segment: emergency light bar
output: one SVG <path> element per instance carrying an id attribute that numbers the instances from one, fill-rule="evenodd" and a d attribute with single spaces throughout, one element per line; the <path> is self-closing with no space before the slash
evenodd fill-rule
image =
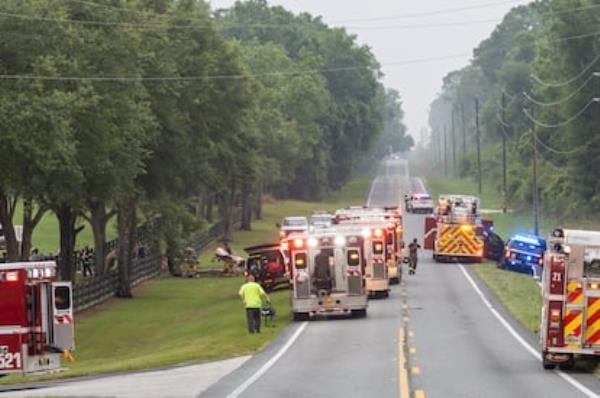
<path id="1" fill-rule="evenodd" d="M 529 236 L 517 234 L 512 239 L 525 243 L 537 246 L 541 245 L 540 241 L 536 238 Z"/>

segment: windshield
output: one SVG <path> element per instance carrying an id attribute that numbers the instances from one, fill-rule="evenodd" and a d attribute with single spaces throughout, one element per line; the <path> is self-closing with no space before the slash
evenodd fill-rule
<path id="1" fill-rule="evenodd" d="M 306 226 L 307 224 L 306 220 L 304 219 L 285 219 L 283 222 L 283 226 Z"/>

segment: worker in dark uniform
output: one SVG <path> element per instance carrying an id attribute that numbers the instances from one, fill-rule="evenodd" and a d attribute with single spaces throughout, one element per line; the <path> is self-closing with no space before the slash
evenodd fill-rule
<path id="1" fill-rule="evenodd" d="M 329 262 L 330 256 L 326 250 L 322 249 L 319 253 L 315 258 L 315 268 L 313 276 L 314 277 L 315 287 L 319 290 L 326 290 L 328 295 L 331 291 L 331 271 Z"/>
<path id="2" fill-rule="evenodd" d="M 416 237 L 409 245 L 408 250 L 409 248 L 409 275 L 413 275 L 416 274 L 417 265 L 418 259 L 418 251 L 421 247 L 418 243 Z"/>

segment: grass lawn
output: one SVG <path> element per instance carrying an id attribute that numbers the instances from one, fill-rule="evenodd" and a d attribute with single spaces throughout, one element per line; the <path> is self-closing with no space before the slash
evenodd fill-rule
<path id="1" fill-rule="evenodd" d="M 243 281 L 240 277 L 188 279 L 165 277 L 145 284 L 134 292 L 135 298 L 131 300 L 115 299 L 76 316 L 76 362 L 71 364 L 65 363 L 71 370 L 60 374 L 35 377 L 10 376 L 0 379 L 0 384 L 7 384 L 47 379 L 63 378 L 111 372 L 158 367 L 186 362 L 208 361 L 253 353 L 267 344 L 290 322 L 289 291 L 274 292 L 271 296 L 273 304 L 277 311 L 274 328 L 264 328 L 262 335 L 249 335 L 246 330 L 245 313 L 237 293 Z M 278 231 L 274 225 L 287 215 L 310 215 L 313 210 L 331 210 L 344 206 L 363 203 L 371 179 L 366 177 L 351 182 L 343 189 L 322 202 L 279 201 L 264 206 L 264 220 L 253 223 L 253 232 L 238 231 L 234 235 L 233 249 L 240 254 L 246 246 L 276 241 Z M 209 262 L 212 255 L 210 249 L 203 258 Z"/>

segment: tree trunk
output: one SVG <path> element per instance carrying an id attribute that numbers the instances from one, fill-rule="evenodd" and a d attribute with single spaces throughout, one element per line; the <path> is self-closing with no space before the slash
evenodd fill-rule
<path id="1" fill-rule="evenodd" d="M 118 227 L 119 239 L 118 256 L 119 278 L 119 285 L 118 296 L 124 298 L 132 298 L 132 272 L 133 250 L 135 235 L 135 230 L 136 208 L 135 199 L 131 198 L 118 205 Z"/>
<path id="2" fill-rule="evenodd" d="M 205 218 L 208 222 L 212 223 L 213 221 L 213 215 L 214 199 L 214 195 L 212 194 L 208 194 L 207 197 L 206 209 Z"/>
<path id="3" fill-rule="evenodd" d="M 89 206 L 91 214 L 89 221 L 92 228 L 94 241 L 95 268 L 98 275 L 104 274 L 105 270 L 106 244 L 106 226 L 113 214 L 106 212 L 106 207 L 104 201 L 92 201 Z"/>
<path id="4" fill-rule="evenodd" d="M 262 201 L 263 190 L 262 183 L 258 183 L 256 191 L 256 196 L 254 199 L 254 215 L 256 220 L 263 220 Z"/>
<path id="5" fill-rule="evenodd" d="M 241 230 L 247 231 L 251 231 L 253 199 L 251 188 L 248 183 L 245 182 L 242 187 L 242 195 L 241 202 L 242 200 L 241 223 Z"/>
<path id="6" fill-rule="evenodd" d="M 14 201 L 0 189 L 0 223 L 2 226 L 5 242 L 7 256 L 5 261 L 9 262 L 18 261 L 19 257 L 19 247 L 13 223 L 14 207 Z"/>
<path id="7" fill-rule="evenodd" d="M 34 201 L 30 198 L 26 198 L 23 203 L 24 206 L 23 211 L 23 226 L 21 248 L 21 252 L 20 256 L 22 261 L 28 261 L 29 259 L 32 247 L 32 236 L 35 228 L 39 223 L 44 215 L 47 211 L 47 208 L 41 206 L 40 205 L 34 215 Z"/>
<path id="8" fill-rule="evenodd" d="M 234 211 L 236 192 L 236 181 L 235 176 L 232 175 L 231 179 L 231 183 L 229 195 L 226 195 L 227 199 L 225 200 L 224 213 L 224 231 L 223 236 L 224 240 L 228 242 L 232 240 L 234 219 Z"/>
<path id="9" fill-rule="evenodd" d="M 59 267 L 61 280 L 66 281 L 73 281 L 75 278 L 76 268 L 74 262 L 74 250 L 77 233 L 75 229 L 76 218 L 76 214 L 73 208 L 66 204 L 62 204 L 55 211 L 59 222 L 60 238 L 60 244 Z"/>

